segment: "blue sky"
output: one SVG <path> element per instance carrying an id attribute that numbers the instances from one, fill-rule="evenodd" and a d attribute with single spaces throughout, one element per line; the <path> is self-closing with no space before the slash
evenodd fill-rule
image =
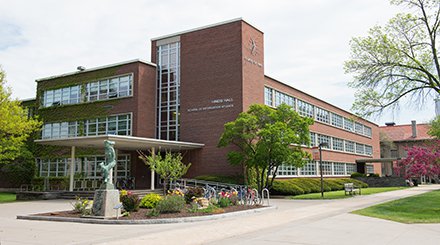
<path id="1" fill-rule="evenodd" d="M 73 71 L 80 65 L 87 67 L 94 67 L 138 58 L 150 61 L 150 39 L 159 36 L 240 17 L 263 31 L 265 35 L 265 73 L 268 75 L 349 111 L 354 98 L 354 91 L 345 85 L 352 79 L 351 74 L 344 74 L 343 63 L 349 56 L 349 41 L 352 37 L 365 35 L 370 27 L 377 24 L 383 24 L 401 9 L 391 5 L 385 0 L 354 0 L 262 1 L 238 1 L 234 0 L 214 1 L 197 0 L 193 1 L 135 1 L 98 0 L 90 1 L 52 1 L 46 0 L 32 1 L 16 0 L 12 1 L 0 0 L 0 63 L 5 71 L 14 97 L 23 99 L 35 96 L 35 79 Z M 404 125 L 414 119 L 420 122 L 429 121 L 434 115 L 433 99 L 427 97 L 427 104 L 419 109 L 403 103 L 399 112 L 383 114 L 380 118 L 369 118 L 380 125 L 390 120 Z"/>

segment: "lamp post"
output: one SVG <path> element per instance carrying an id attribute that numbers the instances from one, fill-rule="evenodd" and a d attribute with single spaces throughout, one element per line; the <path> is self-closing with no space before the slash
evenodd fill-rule
<path id="1" fill-rule="evenodd" d="M 321 198 L 325 197 L 324 196 L 323 178 L 322 163 L 322 147 L 328 147 L 328 143 L 324 142 L 318 145 L 319 151 L 319 160 L 320 176 L 321 192 Z"/>

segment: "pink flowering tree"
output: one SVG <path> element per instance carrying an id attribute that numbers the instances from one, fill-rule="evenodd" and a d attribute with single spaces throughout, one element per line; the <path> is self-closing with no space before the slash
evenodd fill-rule
<path id="1" fill-rule="evenodd" d="M 407 148 L 407 158 L 398 161 L 395 173 L 403 173 L 405 178 L 418 177 L 424 176 L 429 177 L 436 177 L 440 175 L 440 141 L 436 141 L 422 146 L 415 146 Z"/>

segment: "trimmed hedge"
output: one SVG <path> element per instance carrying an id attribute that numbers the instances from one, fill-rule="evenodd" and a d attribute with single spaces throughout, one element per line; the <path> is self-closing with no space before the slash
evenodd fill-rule
<path id="1" fill-rule="evenodd" d="M 320 179 L 316 178 L 295 178 L 293 179 L 279 180 L 275 180 L 271 190 L 271 194 L 280 195 L 298 195 L 310 193 L 316 193 L 321 191 L 320 183 Z M 355 179 L 347 178 L 324 178 L 324 191 L 326 192 L 330 191 L 343 190 L 345 183 L 353 183 L 363 188 L 367 188 L 368 186 L 367 184 L 361 181 Z"/>
<path id="2" fill-rule="evenodd" d="M 202 175 L 200 176 L 194 177 L 194 179 L 201 180 L 216 182 L 232 184 L 243 184 L 244 182 L 243 176 L 230 176 L 212 175 Z"/>

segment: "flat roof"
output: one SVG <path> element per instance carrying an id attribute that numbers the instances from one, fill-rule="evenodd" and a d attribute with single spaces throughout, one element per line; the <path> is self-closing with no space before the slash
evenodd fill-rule
<path id="1" fill-rule="evenodd" d="M 173 151 L 186 150 L 199 149 L 205 146 L 203 145 L 205 144 L 188 142 L 163 140 L 151 138 L 117 135 L 102 135 L 98 136 L 86 136 L 76 137 L 57 139 L 45 139 L 35 140 L 36 143 L 46 145 L 69 146 L 92 148 L 100 148 L 104 149 L 104 140 L 109 140 L 115 142 L 115 149 L 126 150 L 146 150 L 150 149 L 154 147 L 157 150 L 168 150 Z"/>
<path id="2" fill-rule="evenodd" d="M 123 65 L 137 62 L 144 63 L 144 64 L 156 67 L 157 65 L 153 63 L 139 59 L 134 59 L 132 60 L 131 60 L 115 63 L 102 66 L 95 67 L 86 69 L 82 71 L 78 71 L 70 72 L 58 75 L 48 77 L 37 79 L 34 81 L 38 82 L 67 76 L 74 75 L 82 73 L 87 72 L 98 70 L 112 67 L 119 66 Z"/>
<path id="3" fill-rule="evenodd" d="M 155 41 L 163 39 L 181 35 L 184 34 L 197 31 L 214 27 L 231 23 L 239 21 L 243 21 L 244 22 L 251 26 L 260 32 L 263 33 L 263 32 L 254 26 L 245 21 L 240 17 L 239 18 L 235 18 L 233 19 L 220 22 L 203 26 L 187 30 L 161 36 L 154 38 L 151 39 L 151 41 Z"/>
<path id="4" fill-rule="evenodd" d="M 334 107 L 345 112 L 357 117 L 379 127 L 379 125 L 364 118 L 356 115 L 351 112 L 348 111 L 323 100 L 316 97 L 294 87 L 290 85 L 280 81 L 274 78 L 267 75 L 264 75 L 264 76 L 273 80 L 274 81 L 282 84 L 298 91 L 313 98 L 322 102 L 326 104 Z M 283 92 L 282 90 L 281 92 Z"/>

